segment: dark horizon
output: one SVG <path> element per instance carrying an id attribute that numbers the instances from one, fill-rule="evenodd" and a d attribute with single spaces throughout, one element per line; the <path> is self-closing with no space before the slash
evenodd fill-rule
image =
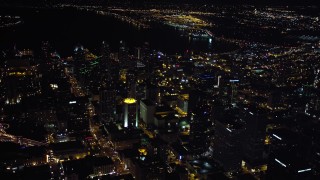
<path id="1" fill-rule="evenodd" d="M 281 0 L 283 1 L 275 0 L 199 0 L 142 0 L 54 0 L 50 1 L 46 0 L 2 0 L 0 5 L 27 5 L 42 6 L 46 6 L 52 4 L 70 4 L 68 3 L 83 5 L 110 5 L 110 4 L 114 5 L 118 4 L 119 5 L 124 4 L 136 6 L 143 6 L 149 4 L 181 4 L 208 5 L 244 5 L 267 6 L 279 6 L 277 5 L 286 6 L 319 6 L 319 2 L 316 0 Z"/>

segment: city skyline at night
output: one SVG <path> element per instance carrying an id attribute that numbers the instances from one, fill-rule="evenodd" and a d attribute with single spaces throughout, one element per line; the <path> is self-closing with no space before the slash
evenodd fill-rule
<path id="1" fill-rule="evenodd" d="M 262 1 L 252 0 L 237 2 L 233 0 L 223 1 L 169 1 L 125 0 L 121 1 L 85 0 L 80 1 L 66 0 L 24 1 L 16 0 L 0 2 L 0 179 L 33 179 L 46 180 L 71 179 L 82 180 L 86 179 L 189 180 L 245 180 L 249 179 L 270 180 L 311 180 L 320 179 L 320 11 L 315 1 Z"/>

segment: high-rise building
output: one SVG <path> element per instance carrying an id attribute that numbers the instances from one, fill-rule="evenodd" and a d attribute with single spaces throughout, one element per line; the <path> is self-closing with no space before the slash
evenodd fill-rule
<path id="1" fill-rule="evenodd" d="M 196 86 L 196 88 L 202 91 L 212 91 L 214 87 L 217 83 L 216 81 L 217 81 L 214 75 L 210 73 L 202 73 L 202 74 L 195 76 L 194 79 Z"/>
<path id="2" fill-rule="evenodd" d="M 148 125 L 152 125 L 154 122 L 155 106 L 155 104 L 151 101 L 147 99 L 143 100 L 141 100 L 140 103 L 140 116 L 143 121 Z"/>
<path id="3" fill-rule="evenodd" d="M 182 94 L 178 96 L 177 106 L 182 110 L 182 111 L 187 113 L 188 111 L 188 106 L 189 94 Z"/>
<path id="4" fill-rule="evenodd" d="M 233 172 L 238 171 L 241 167 L 242 157 L 243 151 L 242 153 L 242 148 L 245 131 L 244 123 L 239 113 L 239 109 L 235 108 L 227 108 L 222 112 L 223 116 L 220 117 L 215 120 L 214 132 L 214 136 L 213 155 L 217 160 L 221 162 L 225 170 L 229 172 Z"/>
<path id="5" fill-rule="evenodd" d="M 112 64 L 110 60 L 110 49 L 109 44 L 107 44 L 104 40 L 102 43 L 101 50 L 101 54 L 100 71 L 105 72 L 103 71 L 107 71 L 110 72 L 110 68 Z"/>
<path id="6" fill-rule="evenodd" d="M 123 110 L 124 114 L 123 125 L 125 127 L 136 127 L 138 126 L 137 111 L 137 103 L 136 99 L 132 98 L 127 98 L 123 100 Z"/>
<path id="7" fill-rule="evenodd" d="M 208 105 L 209 101 L 209 98 L 207 97 L 207 93 L 197 90 L 191 90 L 189 94 L 188 113 L 188 117 L 190 124 L 190 143 L 195 153 L 199 153 L 200 154 L 206 152 L 210 145 L 210 135 L 212 132 L 213 123 L 212 114 L 212 107 Z"/>
<path id="8" fill-rule="evenodd" d="M 121 68 L 124 69 L 128 68 L 130 64 L 129 61 L 129 51 L 127 47 L 126 46 L 124 41 L 120 41 L 120 45 L 119 50 L 118 57 L 120 65 Z"/>
<path id="9" fill-rule="evenodd" d="M 154 85 L 149 82 L 147 82 L 145 86 L 145 99 L 148 99 L 153 102 L 156 102 L 158 98 L 158 95 L 160 92 L 158 87 Z"/>
<path id="10" fill-rule="evenodd" d="M 134 56 L 137 60 L 141 60 L 141 48 L 140 47 L 136 47 L 135 49 L 135 53 Z"/>
<path id="11" fill-rule="evenodd" d="M 4 75 L 1 80 L 5 88 L 4 87 L 3 93 L 4 91 L 3 97 L 5 100 L 5 104 L 19 104 L 22 98 L 35 95 L 40 93 L 40 79 L 39 75 L 38 68 L 34 63 L 33 51 L 29 50 L 19 51 L 19 56 L 17 56 L 13 59 L 8 59 L 10 60 L 5 61 L 5 66 L 8 67 L 4 69 Z"/>
<path id="12" fill-rule="evenodd" d="M 144 62 L 142 63 L 145 63 L 149 60 L 151 52 L 150 51 L 150 46 L 148 42 L 145 42 L 140 51 L 142 61 Z"/>
<path id="13" fill-rule="evenodd" d="M 244 111 L 242 116 L 245 121 L 245 133 L 243 141 L 243 157 L 242 166 L 249 170 L 253 172 L 260 171 L 265 171 L 266 163 L 266 158 L 267 150 L 266 146 L 268 146 L 268 141 L 266 138 L 266 130 L 267 118 L 266 114 L 261 110 L 250 106 L 246 107 L 247 111 Z"/>
<path id="14" fill-rule="evenodd" d="M 235 104 L 237 100 L 237 87 L 236 83 L 240 81 L 236 79 L 234 79 L 229 81 L 230 82 L 231 90 L 231 104 Z"/>
<path id="15" fill-rule="evenodd" d="M 103 120 L 109 122 L 114 121 L 115 116 L 116 112 L 116 92 L 115 85 L 117 81 L 117 67 L 115 62 L 110 56 L 110 49 L 109 44 L 108 44 L 104 41 L 103 40 L 101 49 L 101 53 L 100 68 L 99 66 L 101 77 L 101 82 L 102 86 L 100 90 L 100 108 L 101 116 Z"/>
<path id="16" fill-rule="evenodd" d="M 114 116 L 116 112 L 116 93 L 114 89 L 110 88 L 107 88 L 105 87 L 100 90 L 100 110 L 102 119 L 108 122 L 110 122 L 114 120 Z"/>
<path id="17" fill-rule="evenodd" d="M 48 41 L 43 41 L 41 45 L 41 61 L 42 63 L 46 63 L 48 60 L 50 55 L 51 47 Z"/>
<path id="18" fill-rule="evenodd" d="M 65 112 L 66 114 L 60 118 L 67 120 L 67 131 L 70 132 L 76 132 L 74 133 L 83 132 L 88 132 L 89 130 L 89 113 L 87 107 L 88 99 L 85 97 L 76 97 L 78 98 L 73 97 L 75 98 L 70 98 L 69 102 L 65 102 L 69 104 L 66 105 Z"/>
<path id="19" fill-rule="evenodd" d="M 154 66 L 153 67 L 153 62 L 151 57 L 151 53 L 150 46 L 148 42 L 145 42 L 141 49 L 141 60 L 142 62 L 145 66 L 147 77 L 147 79 L 149 79 L 151 74 L 152 74 Z"/>
<path id="20" fill-rule="evenodd" d="M 126 73 L 126 84 L 127 92 L 127 96 L 131 98 L 136 98 L 136 73 L 132 70 L 128 70 Z"/>
<path id="21" fill-rule="evenodd" d="M 78 77 L 80 77 L 80 73 L 81 69 L 85 67 L 85 54 L 84 47 L 80 45 L 79 45 L 75 47 L 74 52 L 74 74 Z"/>

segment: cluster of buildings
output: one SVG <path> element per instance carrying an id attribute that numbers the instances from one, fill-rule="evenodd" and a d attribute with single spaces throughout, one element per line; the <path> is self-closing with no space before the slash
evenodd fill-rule
<path id="1" fill-rule="evenodd" d="M 319 123 L 320 49 L 319 39 L 301 35 L 299 41 L 283 45 L 233 39 L 228 42 L 238 45 L 238 50 L 225 53 L 196 53 L 188 50 L 183 54 L 169 55 L 152 49 L 148 43 L 134 48 L 128 47 L 124 41 L 120 41 L 117 51 L 113 51 L 107 42 L 102 42 L 97 56 L 81 45 L 76 45 L 72 56 L 65 58 L 60 56 L 48 42 L 42 42 L 40 53 L 36 54 L 31 50 L 4 50 L 0 56 L 0 145 L 3 150 L 0 154 L 0 176 L 12 179 L 25 179 L 39 177 L 46 179 L 287 179 L 318 179 L 320 175 Z M 278 18 L 288 20 L 293 28 L 297 28 L 295 21 L 305 21 L 306 16 L 295 16 L 289 11 L 268 9 L 267 11 L 254 10 L 251 15 L 264 17 L 263 25 L 268 24 L 270 19 Z M 169 17 L 179 23 L 186 21 L 192 24 L 195 20 L 201 27 L 205 26 L 201 20 L 190 15 Z M 248 16 L 240 21 L 248 25 L 255 20 Z M 280 11 L 284 16 L 276 16 Z M 225 16 L 221 11 L 218 16 Z M 319 20 L 311 18 L 315 23 Z"/>
<path id="2" fill-rule="evenodd" d="M 49 178 L 124 178 L 149 179 L 156 178 L 163 179 L 174 178 L 187 179 L 241 178 L 245 177 L 275 179 L 279 178 L 304 179 L 319 177 L 317 137 L 318 115 L 318 71 L 316 67 L 319 44 L 304 43 L 297 48 L 272 47 L 252 44 L 237 53 L 211 54 L 205 53 L 195 54 L 188 52 L 182 55 L 169 56 L 151 49 L 147 42 L 141 47 L 130 50 L 122 41 L 118 52 L 112 52 L 105 41 L 101 46 L 101 52 L 97 57 L 80 45 L 76 46 L 72 58 L 62 58 L 52 50 L 48 42 L 43 42 L 41 57 L 37 59 L 31 50 L 15 50 L 5 57 L 2 66 L 1 82 L 2 94 L 2 119 L 1 140 L 4 147 L 6 160 L 1 164 L 2 171 L 9 176 L 24 177 L 36 175 L 29 169 L 35 169 Z M 25 154 L 18 161 L 17 154 Z"/>

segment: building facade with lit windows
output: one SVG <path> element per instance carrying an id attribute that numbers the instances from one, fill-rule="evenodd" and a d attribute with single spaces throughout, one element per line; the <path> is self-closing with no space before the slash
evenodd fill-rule
<path id="1" fill-rule="evenodd" d="M 132 98 L 127 98 L 123 100 L 123 110 L 124 114 L 123 125 L 125 127 L 136 127 L 138 126 L 137 111 L 137 103 L 136 99 Z"/>

